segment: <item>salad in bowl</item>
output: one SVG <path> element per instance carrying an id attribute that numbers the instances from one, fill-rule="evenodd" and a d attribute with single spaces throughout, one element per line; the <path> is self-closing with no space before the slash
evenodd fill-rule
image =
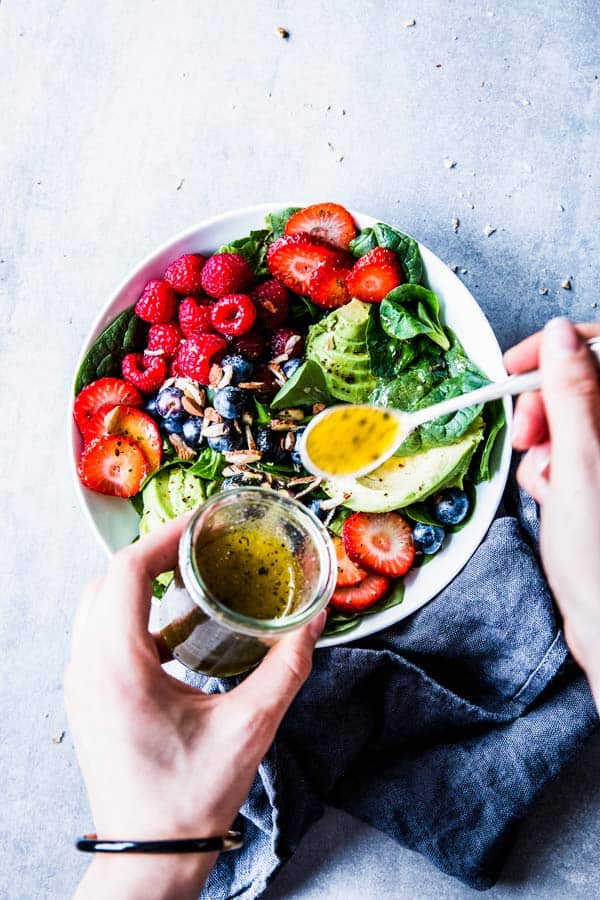
<path id="1" fill-rule="evenodd" d="M 501 375 L 500 351 L 483 314 L 457 278 L 413 238 L 389 226 L 328 202 L 306 206 L 268 209 L 263 223 L 214 246 L 189 239 L 177 242 L 155 255 L 127 282 L 109 309 L 117 314 L 98 324 L 81 358 L 74 384 L 74 456 L 89 511 L 94 494 L 104 499 L 93 511 L 96 527 L 105 533 L 118 516 L 133 540 L 202 502 L 214 493 L 238 486 L 261 486 L 296 497 L 326 525 L 335 544 L 339 574 L 322 643 L 351 639 L 391 624 L 429 600 L 459 571 L 481 540 L 499 502 L 511 452 L 503 436 L 508 407 L 500 401 L 467 409 L 428 423 L 413 432 L 385 464 L 351 483 L 317 478 L 302 467 L 300 447 L 307 424 L 324 408 L 342 403 L 369 403 L 412 411 L 474 389 Z M 469 324 L 455 330 L 450 308 L 434 288 L 442 270 L 466 308 L 453 307 L 455 319 Z M 473 346 L 483 342 L 494 353 L 493 372 L 485 373 L 460 340 L 464 330 Z M 173 577 L 167 572 L 156 580 L 153 592 L 160 598 Z M 343 445 L 344 433 L 334 436 Z"/>

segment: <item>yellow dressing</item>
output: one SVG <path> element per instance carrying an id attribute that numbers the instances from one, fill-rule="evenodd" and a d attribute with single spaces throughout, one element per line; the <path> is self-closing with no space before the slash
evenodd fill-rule
<path id="1" fill-rule="evenodd" d="M 262 530 L 257 522 L 257 527 L 238 528 L 227 531 L 201 535 L 194 549 L 196 564 L 205 583 L 213 595 L 224 605 L 233 611 L 254 619 L 268 619 L 282 617 L 295 611 L 295 600 L 301 594 L 302 568 L 284 538 Z"/>
<path id="2" fill-rule="evenodd" d="M 376 408 L 349 405 L 334 410 L 323 417 L 311 430 L 306 439 L 306 452 L 309 458 L 320 471 L 333 476 L 351 475 L 373 464 L 396 444 L 401 432 L 401 426 L 398 418 L 388 411 Z"/>

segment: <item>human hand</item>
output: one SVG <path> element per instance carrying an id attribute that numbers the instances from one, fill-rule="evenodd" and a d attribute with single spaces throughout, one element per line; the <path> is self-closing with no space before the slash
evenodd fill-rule
<path id="1" fill-rule="evenodd" d="M 541 505 L 541 552 L 545 570 L 556 601 L 564 617 L 565 637 L 574 656 L 587 673 L 600 709 L 600 386 L 597 362 L 582 339 L 600 334 L 600 323 L 590 323 L 574 327 L 565 319 L 551 321 L 542 332 L 532 336 L 506 353 L 505 362 L 509 373 L 524 372 L 540 366 L 542 373 L 542 392 L 521 395 L 515 408 L 513 444 L 518 449 L 527 451 L 518 470 L 518 481 Z"/>
<path id="2" fill-rule="evenodd" d="M 246 798 L 258 768 L 287 709 L 310 672 L 312 651 L 325 622 L 324 612 L 299 632 L 283 638 L 271 649 L 259 667 L 237 687 L 226 694 L 206 695 L 172 677 L 161 666 L 158 650 L 148 630 L 152 578 L 175 566 L 179 539 L 189 519 L 189 515 L 168 524 L 112 557 L 106 576 L 87 586 L 74 624 L 71 660 L 65 672 L 65 699 L 71 730 L 89 797 L 96 832 L 101 838 L 142 840 L 220 835 L 227 831 Z M 161 857 L 96 855 L 79 888 L 77 897 L 196 897 L 217 855 L 197 854 Z"/>

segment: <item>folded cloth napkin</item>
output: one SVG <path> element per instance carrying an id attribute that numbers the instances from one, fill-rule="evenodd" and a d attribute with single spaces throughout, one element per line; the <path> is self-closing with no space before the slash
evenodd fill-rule
<path id="1" fill-rule="evenodd" d="M 443 871 L 480 890 L 492 887 L 507 855 L 516 825 L 536 795 L 559 771 L 595 727 L 598 718 L 585 678 L 570 659 L 537 554 L 536 505 L 511 483 L 487 536 L 463 571 L 435 600 L 398 625 L 364 640 L 315 652 L 313 673 L 292 706 L 260 770 L 238 822 L 246 838 L 243 850 L 221 855 L 202 896 L 212 899 L 258 897 L 327 804 L 345 810 L 427 857 Z M 234 683 L 190 675 L 188 680 L 210 692 L 226 690 Z"/>

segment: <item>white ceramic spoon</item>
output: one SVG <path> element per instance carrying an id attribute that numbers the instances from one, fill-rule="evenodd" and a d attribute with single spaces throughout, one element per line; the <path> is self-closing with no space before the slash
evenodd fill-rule
<path id="1" fill-rule="evenodd" d="M 301 459 L 306 469 L 321 478 L 356 478 L 370 473 L 391 457 L 410 433 L 425 423 L 474 405 L 487 403 L 508 395 L 515 395 L 530 391 L 535 391 L 541 389 L 541 373 L 539 369 L 527 373 L 511 376 L 505 379 L 416 411 L 408 412 L 365 404 L 346 404 L 329 407 L 314 417 L 304 433 L 300 448 Z M 395 419 L 397 424 L 392 430 L 390 438 L 382 452 L 375 457 L 371 456 L 366 464 L 351 471 L 327 471 L 319 461 L 311 458 L 310 453 L 311 438 L 329 417 L 346 415 L 353 410 L 367 411 L 371 425 L 375 425 L 373 413 L 378 412 L 383 420 Z M 600 336 L 586 342 L 600 362 Z M 344 435 L 335 433 L 338 446 L 343 444 Z M 368 449 L 368 433 L 362 442 L 364 447 Z"/>

